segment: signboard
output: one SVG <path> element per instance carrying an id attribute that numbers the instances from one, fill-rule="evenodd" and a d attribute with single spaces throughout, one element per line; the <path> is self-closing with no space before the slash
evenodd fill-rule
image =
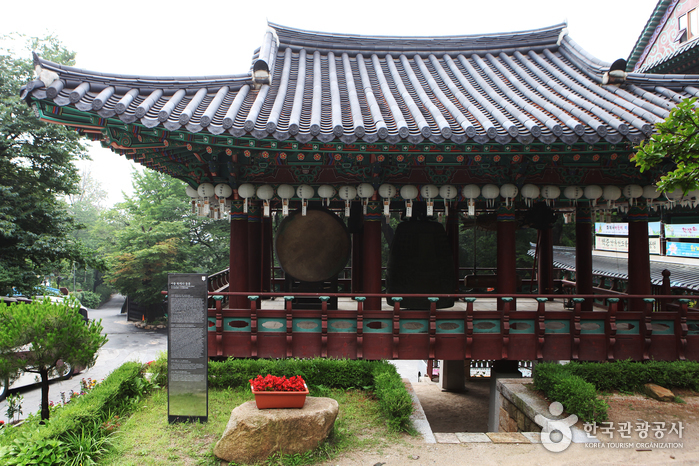
<path id="1" fill-rule="evenodd" d="M 199 420 L 205 423 L 208 419 L 208 402 L 207 305 L 208 290 L 207 285 L 207 276 L 203 274 L 168 274 L 168 423 Z"/>
<path id="2" fill-rule="evenodd" d="M 675 256 L 690 257 L 699 258 L 699 243 L 690 243 L 670 242 L 666 242 L 666 256 Z"/>
<path id="3" fill-rule="evenodd" d="M 623 236 L 628 236 L 628 223 L 611 223 L 595 222 L 595 234 L 598 235 Z M 661 225 L 660 222 L 648 222 L 648 236 L 660 236 Z"/>
<path id="4" fill-rule="evenodd" d="M 665 234 L 666 238 L 699 238 L 699 224 L 665 224 Z"/>
<path id="5" fill-rule="evenodd" d="M 620 252 L 628 252 L 628 238 L 624 237 L 609 237 L 595 236 L 595 249 L 600 250 Z M 649 238 L 649 253 L 659 255 L 660 253 L 660 238 Z"/>

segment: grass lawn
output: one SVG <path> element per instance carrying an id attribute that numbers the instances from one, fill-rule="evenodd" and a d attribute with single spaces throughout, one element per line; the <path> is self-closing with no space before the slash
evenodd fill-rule
<path id="1" fill-rule="evenodd" d="M 112 439 L 114 446 L 98 464 L 111 465 L 219 465 L 218 461 L 213 454 L 213 447 L 224 431 L 232 410 L 241 403 L 252 400 L 253 396 L 249 389 L 209 390 L 209 415 L 207 423 L 189 423 L 167 424 L 167 389 L 157 390 L 127 419 L 123 420 L 119 429 Z M 305 454 L 280 456 L 269 459 L 267 464 L 284 465 L 296 465 L 311 464 L 334 457 L 336 453 L 356 449 L 379 449 L 400 439 L 400 435 L 389 432 L 381 415 L 377 401 L 364 391 L 325 389 L 310 395 L 331 397 L 338 401 L 340 409 L 333 431 L 327 441 L 314 451 Z"/>

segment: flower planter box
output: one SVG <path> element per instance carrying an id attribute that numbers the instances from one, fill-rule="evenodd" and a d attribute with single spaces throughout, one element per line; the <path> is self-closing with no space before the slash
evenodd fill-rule
<path id="1" fill-rule="evenodd" d="M 304 383 L 305 391 L 258 391 L 252 390 L 255 397 L 256 404 L 258 409 L 299 409 L 304 407 L 306 397 L 309 393 L 307 386 Z"/>

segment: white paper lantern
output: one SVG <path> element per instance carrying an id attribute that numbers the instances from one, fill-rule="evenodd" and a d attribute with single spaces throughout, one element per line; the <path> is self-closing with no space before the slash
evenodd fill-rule
<path id="1" fill-rule="evenodd" d="M 685 197 L 687 198 L 690 205 L 694 208 L 696 208 L 699 204 L 699 189 L 697 190 L 693 190 L 688 192 Z"/>
<path id="2" fill-rule="evenodd" d="M 439 194 L 439 190 L 436 186 L 432 184 L 427 184 L 429 185 L 424 185 L 420 188 L 420 192 L 421 196 L 425 199 L 432 199 L 436 198 Z"/>
<path id="3" fill-rule="evenodd" d="M 257 188 L 256 193 L 257 197 L 260 199 L 265 200 L 269 200 L 273 198 L 274 194 L 274 189 L 269 185 L 262 185 Z"/>
<path id="4" fill-rule="evenodd" d="M 627 185 L 623 188 L 622 193 L 629 203 L 629 205 L 633 205 L 636 199 L 640 198 L 643 194 L 643 188 L 638 185 L 633 184 L 631 185 Z"/>
<path id="5" fill-rule="evenodd" d="M 361 183 L 357 188 L 357 193 L 360 198 L 365 199 L 372 197 L 375 191 L 372 185 L 368 183 Z"/>
<path id="6" fill-rule="evenodd" d="M 406 200 L 411 200 L 415 199 L 418 195 L 418 188 L 412 185 L 406 185 L 402 187 L 401 186 L 400 193 L 401 197 Z"/>
<path id="7" fill-rule="evenodd" d="M 209 198 L 207 197 L 212 197 L 214 194 L 214 185 L 210 183 L 204 183 L 200 184 L 197 190 L 200 197 Z"/>
<path id="8" fill-rule="evenodd" d="M 589 185 L 584 188 L 584 197 L 591 201 L 592 205 L 595 206 L 597 201 L 603 194 L 603 190 L 600 186 L 596 185 Z"/>
<path id="9" fill-rule="evenodd" d="M 357 196 L 357 191 L 355 187 L 346 185 L 339 188 L 338 193 L 339 197 L 345 201 L 345 216 L 348 217 L 350 216 L 350 211 L 351 201 Z"/>
<path id="10" fill-rule="evenodd" d="M 191 187 L 192 186 L 187 185 L 186 188 L 186 194 L 191 198 L 195 198 L 199 197 L 199 195 L 198 190 Z"/>
<path id="11" fill-rule="evenodd" d="M 526 184 L 522 186 L 521 193 L 522 196 L 525 200 L 525 204 L 529 207 L 531 207 L 533 200 L 539 197 L 540 193 L 540 188 L 533 184 Z"/>
<path id="12" fill-rule="evenodd" d="M 566 198 L 576 203 L 578 199 L 582 198 L 584 191 L 580 186 L 568 186 L 564 189 L 563 193 Z"/>
<path id="13" fill-rule="evenodd" d="M 546 185 L 541 188 L 541 193 L 542 197 L 546 200 L 546 204 L 549 205 L 556 199 L 560 197 L 560 189 L 558 186 L 550 185 Z"/>
<path id="14" fill-rule="evenodd" d="M 494 207 L 494 200 L 499 196 L 500 192 L 499 187 L 493 184 L 486 184 L 481 191 L 482 196 L 486 199 L 486 203 L 488 207 Z"/>
<path id="15" fill-rule="evenodd" d="M 653 200 L 658 198 L 660 197 L 662 193 L 657 190 L 656 186 L 650 185 L 648 185 L 643 187 L 642 196 L 647 199 Z"/>
<path id="16" fill-rule="evenodd" d="M 470 184 L 465 186 L 462 188 L 462 193 L 463 197 L 467 199 L 474 200 L 480 196 L 481 191 L 479 186 L 474 184 Z"/>
<path id="17" fill-rule="evenodd" d="M 616 186 L 612 185 L 604 186 L 603 193 L 603 198 L 608 201 L 614 201 L 620 198 L 622 193 L 620 188 Z"/>
<path id="18" fill-rule="evenodd" d="M 442 185 L 439 190 L 439 194 L 442 198 L 446 200 L 450 200 L 455 199 L 458 194 L 458 192 L 457 188 L 452 185 Z"/>
<path id="19" fill-rule="evenodd" d="M 231 196 L 232 192 L 232 188 L 227 184 L 222 183 L 215 185 L 215 195 L 220 199 L 225 199 Z"/>
<path id="20" fill-rule="evenodd" d="M 286 217 L 289 212 L 289 200 L 294 196 L 295 192 L 293 186 L 287 184 L 283 184 L 277 187 L 277 193 L 282 200 L 282 215 Z"/>
<path id="21" fill-rule="evenodd" d="M 518 188 L 513 184 L 509 183 L 501 186 L 499 191 L 501 198 L 502 196 L 505 200 L 508 207 L 511 201 L 517 196 L 518 192 Z"/>
<path id="22" fill-rule="evenodd" d="M 304 200 L 310 199 L 313 197 L 314 193 L 314 188 L 309 185 L 304 185 L 306 184 L 298 186 L 298 187 L 296 191 L 297 196 L 301 199 Z"/>
<path id="23" fill-rule="evenodd" d="M 664 195 L 668 201 L 675 202 L 679 200 L 683 197 L 683 193 L 681 188 L 677 188 L 671 192 L 665 192 Z"/>
<path id="24" fill-rule="evenodd" d="M 379 186 L 378 192 L 380 197 L 384 199 L 390 199 L 394 197 L 395 197 L 397 191 L 395 187 L 391 184 L 383 184 Z"/>
<path id="25" fill-rule="evenodd" d="M 335 194 L 335 190 L 332 186 L 328 185 L 321 185 L 318 189 L 318 195 L 325 201 L 326 205 L 330 205 L 330 200 Z"/>
<path id="26" fill-rule="evenodd" d="M 238 188 L 238 192 L 239 196 L 245 199 L 251 198 L 255 196 L 256 192 L 255 186 L 249 183 L 244 183 L 246 184 L 241 184 Z"/>

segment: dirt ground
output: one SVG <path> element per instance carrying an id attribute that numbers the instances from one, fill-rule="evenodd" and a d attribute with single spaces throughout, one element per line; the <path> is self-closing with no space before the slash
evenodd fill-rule
<path id="1" fill-rule="evenodd" d="M 444 465 L 449 466 L 473 464 L 492 465 L 650 465 L 674 465 L 699 464 L 699 396 L 686 392 L 677 392 L 686 403 L 664 403 L 638 395 L 626 395 L 616 394 L 605 397 L 609 405 L 609 421 L 613 423 L 612 437 L 597 432 L 602 444 L 573 444 L 562 453 L 551 453 L 539 444 L 490 444 L 486 443 L 428 444 L 419 437 L 403 436 L 400 441 L 385 445 L 373 451 L 352 452 L 322 464 L 342 466 Z M 469 382 L 464 393 L 442 392 L 437 383 L 421 382 L 413 385 L 433 432 L 487 432 L 489 385 L 488 378 Z M 635 425 L 644 421 L 650 424 L 648 438 L 639 438 Z M 653 422 L 666 422 L 663 439 L 654 439 Z M 620 424 L 631 422 L 631 439 L 622 438 L 618 428 Z M 683 430 L 681 439 L 676 433 L 668 433 L 673 422 L 677 428 L 682 421 Z M 578 422 L 578 427 L 583 428 L 583 424 Z M 646 445 L 653 441 L 657 445 Z"/>

